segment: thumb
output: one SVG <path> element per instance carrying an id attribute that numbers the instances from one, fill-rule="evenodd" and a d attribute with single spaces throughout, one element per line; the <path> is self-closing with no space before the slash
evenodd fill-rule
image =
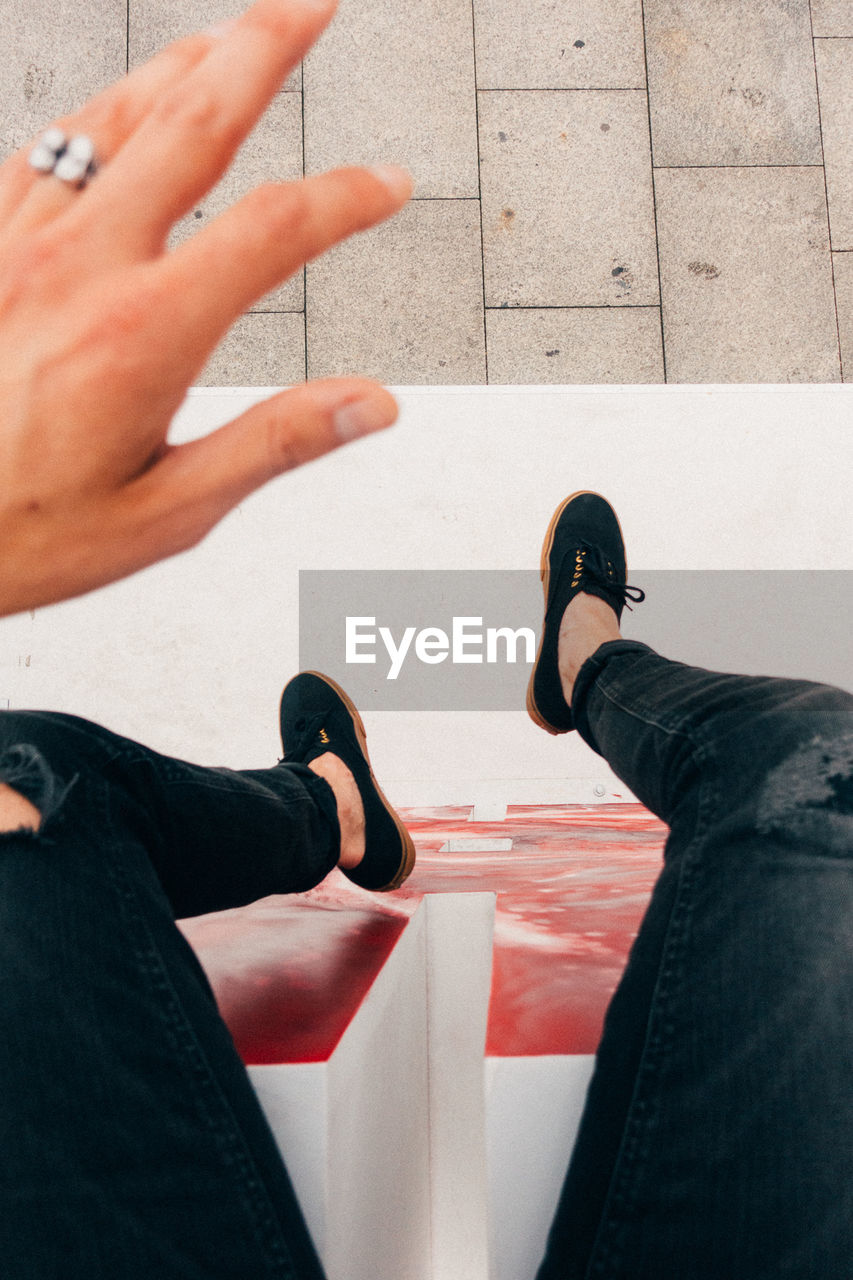
<path id="1" fill-rule="evenodd" d="M 359 378 L 336 378 L 310 382 L 282 392 L 254 406 L 229 423 L 199 440 L 170 448 L 150 470 L 133 483 L 137 489 L 135 507 L 147 535 L 161 540 L 164 555 L 194 545 L 239 501 L 272 478 L 354 440 L 390 426 L 397 419 L 398 407 L 392 395 L 378 383 Z"/>

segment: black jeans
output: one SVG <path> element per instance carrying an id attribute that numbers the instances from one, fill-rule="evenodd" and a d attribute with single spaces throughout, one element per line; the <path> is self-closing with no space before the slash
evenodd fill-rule
<path id="1" fill-rule="evenodd" d="M 609 1009 L 582 1122 L 539 1280 L 781 1280 L 853 1275 L 853 697 L 837 689 L 807 682 L 718 674 L 670 662 L 639 643 L 621 640 L 605 644 L 581 669 L 572 699 L 579 732 L 645 804 L 670 825 L 663 868 L 619 987 Z"/>
<path id="2" fill-rule="evenodd" d="M 853 981 L 851 835 L 853 816 L 853 697 L 822 685 L 712 674 L 670 662 L 634 641 L 605 644 L 581 670 L 573 701 L 580 731 L 643 801 L 671 825 L 664 868 L 608 1016 L 581 1130 L 540 1276 L 642 1280 L 750 1280 L 848 1275 L 853 1251 Z M 270 1276 L 315 1280 L 321 1274 L 277 1150 L 201 971 L 172 918 L 315 884 L 336 860 L 339 837 L 330 790 L 309 771 L 284 767 L 239 774 L 175 762 L 72 717 L 10 712 L 0 718 L 0 778 L 30 798 L 45 816 L 41 832 L 0 836 L 0 1257 L 8 1280 L 122 1280 Z"/>
<path id="3" fill-rule="evenodd" d="M 0 1272 L 6 1280 L 253 1280 L 321 1280 L 322 1273 L 274 1140 L 197 959 L 173 920 L 316 885 L 338 860 L 339 831 L 332 789 L 306 767 L 288 766 L 245 772 L 202 768 L 167 758 L 73 716 L 13 712 L 0 715 L 0 778 L 26 796 L 44 815 L 40 832 L 0 835 Z"/>

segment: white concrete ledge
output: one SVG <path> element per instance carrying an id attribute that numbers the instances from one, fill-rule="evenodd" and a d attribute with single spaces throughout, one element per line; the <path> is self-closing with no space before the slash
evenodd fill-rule
<path id="1" fill-rule="evenodd" d="M 330 1058 L 326 1062 L 250 1067 L 250 1075 L 286 1162 L 310 1230 L 330 1280 L 485 1280 L 488 1272 L 488 1205 L 483 1059 L 491 974 L 491 947 L 495 899 L 491 893 L 429 895 L 415 913 Z"/>

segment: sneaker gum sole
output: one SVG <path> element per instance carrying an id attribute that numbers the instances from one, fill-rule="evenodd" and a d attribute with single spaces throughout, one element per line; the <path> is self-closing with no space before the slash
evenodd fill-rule
<path id="1" fill-rule="evenodd" d="M 550 580 L 550 565 L 549 561 L 557 525 L 566 507 L 577 497 L 589 494 L 601 497 L 596 491 L 580 490 L 574 492 L 564 499 L 554 512 L 546 532 L 540 559 L 540 578 L 543 584 L 544 607 L 542 632 L 532 673 L 528 683 L 526 702 L 527 713 L 537 725 L 554 736 L 559 736 L 569 731 L 555 728 L 543 718 L 536 704 L 534 696 L 534 680 L 542 649 L 545 635 L 544 615 L 547 611 Z M 620 536 L 624 547 L 624 538 L 618 516 L 614 511 Z M 627 558 L 626 560 L 626 581 L 627 579 Z"/>
<path id="2" fill-rule="evenodd" d="M 343 702 L 353 722 L 357 740 L 367 763 L 370 778 L 382 803 L 392 818 L 403 843 L 404 853 L 403 861 L 393 879 L 376 892 L 390 891 L 399 887 L 407 878 L 413 869 L 416 857 L 416 851 L 410 834 L 399 818 L 395 810 L 388 800 L 374 776 L 367 749 L 366 733 L 361 716 L 354 704 L 345 691 L 331 678 L 317 671 L 308 671 L 304 673 L 317 677 L 330 687 Z"/>

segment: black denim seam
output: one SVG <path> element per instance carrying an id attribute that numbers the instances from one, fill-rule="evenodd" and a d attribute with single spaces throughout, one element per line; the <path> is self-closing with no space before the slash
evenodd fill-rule
<path id="1" fill-rule="evenodd" d="M 195 1083 L 205 1087 L 194 1090 L 194 1098 L 200 1115 L 215 1138 L 223 1138 L 222 1118 L 227 1117 L 227 1134 L 228 1154 L 239 1170 L 239 1184 L 246 1192 L 246 1201 L 260 1251 L 287 1280 L 299 1280 L 294 1262 L 269 1199 L 269 1195 L 249 1150 L 244 1136 L 191 1023 L 185 1015 L 181 1003 L 141 909 L 137 890 L 126 874 L 120 856 L 108 859 L 108 872 L 126 915 L 134 926 L 137 942 L 129 941 L 141 973 L 157 997 L 168 1035 L 184 1068 L 188 1069 Z M 107 789 L 100 787 L 104 830 L 109 830 L 113 847 L 120 848 L 111 819 Z M 214 1095 L 219 1107 L 218 1116 L 211 1111 L 205 1093 Z"/>
<path id="2" fill-rule="evenodd" d="M 627 1112 L 624 1130 L 587 1269 L 589 1279 L 606 1275 L 612 1280 L 621 1275 L 630 1280 L 631 1260 L 620 1255 L 617 1237 L 629 1213 L 635 1210 L 639 1184 L 638 1172 L 648 1158 L 650 1139 L 660 1106 L 659 1080 L 672 1046 L 675 1027 L 669 1027 L 661 1003 L 670 999 L 673 987 L 681 981 L 684 948 L 693 915 L 693 890 L 701 865 L 701 857 L 711 826 L 711 816 L 719 806 L 720 796 L 716 781 L 709 772 L 701 780 L 699 807 L 693 838 L 683 852 L 677 891 L 661 954 L 660 967 L 649 1007 L 646 1038 L 640 1058 L 632 1098 Z M 654 1106 L 642 1098 L 643 1091 L 655 1091 Z M 709 745 L 700 749 L 706 755 L 714 749 Z"/>
<path id="3" fill-rule="evenodd" d="M 646 708 L 633 706 L 626 706 L 612 689 L 618 678 L 614 677 L 609 686 L 599 680 L 596 684 L 596 690 L 622 712 L 670 736 L 681 736 L 689 742 L 693 759 L 704 764 L 713 748 L 707 743 L 700 740 L 701 735 L 699 730 L 687 730 L 682 726 L 674 722 L 668 723 L 664 720 L 657 718 Z"/>
<path id="4" fill-rule="evenodd" d="M 671 738 L 681 738 L 688 744 L 690 759 L 696 772 L 700 772 L 709 765 L 714 757 L 716 748 L 713 742 L 703 734 L 701 725 L 688 730 L 673 724 L 667 724 L 653 718 L 645 716 L 631 707 L 626 706 L 608 689 L 603 687 L 598 690 L 615 707 L 621 712 L 657 729 Z"/>

